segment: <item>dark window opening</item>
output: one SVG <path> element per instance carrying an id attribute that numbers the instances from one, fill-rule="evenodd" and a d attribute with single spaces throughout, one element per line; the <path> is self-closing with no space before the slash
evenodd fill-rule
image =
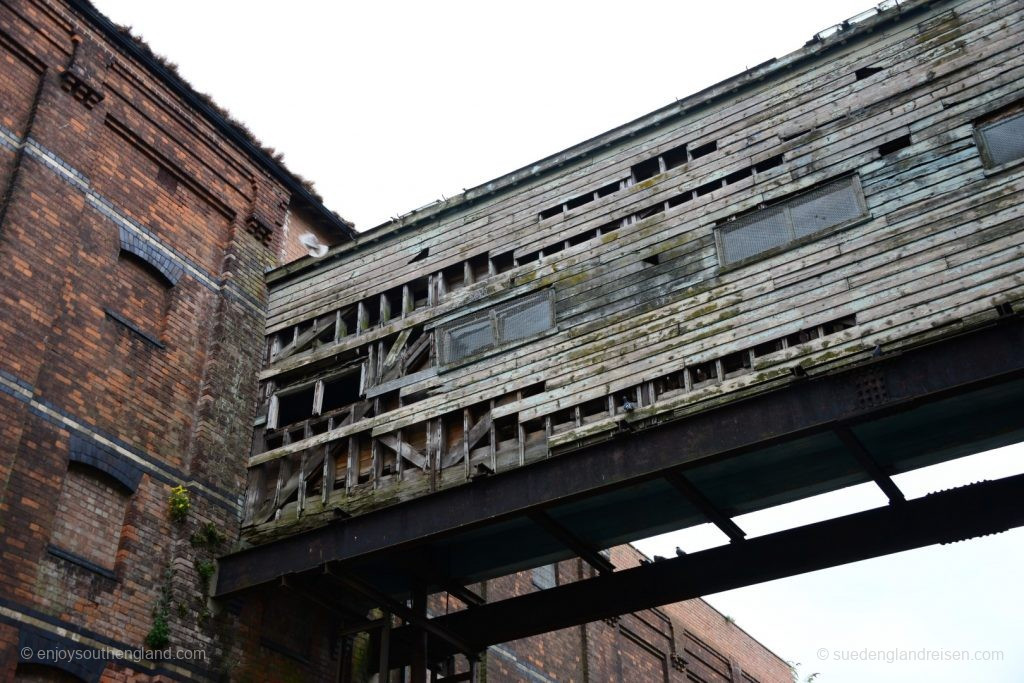
<path id="1" fill-rule="evenodd" d="M 712 141 L 691 150 L 691 159 L 697 159 L 713 152 L 717 151 L 717 141 Z"/>
<path id="2" fill-rule="evenodd" d="M 667 170 L 683 165 L 687 162 L 687 145 L 684 144 L 666 151 L 661 155 Z"/>
<path id="3" fill-rule="evenodd" d="M 756 173 L 761 173 L 780 166 L 783 164 L 783 155 L 780 154 L 775 156 L 767 158 L 755 164 L 753 168 Z"/>
<path id="4" fill-rule="evenodd" d="M 314 343 L 314 347 L 323 344 L 332 343 L 335 338 L 335 314 L 330 314 L 323 317 L 318 320 L 318 331 Z"/>
<path id="5" fill-rule="evenodd" d="M 551 416 L 552 427 L 554 432 L 562 432 L 570 430 L 576 427 L 575 412 L 575 408 L 567 408 L 554 412 Z"/>
<path id="6" fill-rule="evenodd" d="M 494 419 L 495 431 L 495 439 L 498 444 L 505 442 L 517 440 L 518 436 L 517 422 L 515 416 L 507 416 Z"/>
<path id="7" fill-rule="evenodd" d="M 692 384 L 697 385 L 701 383 L 717 379 L 718 374 L 716 362 L 713 360 L 692 366 L 689 370 Z"/>
<path id="8" fill-rule="evenodd" d="M 709 182 L 696 188 L 695 192 L 698 197 L 707 195 L 722 187 L 722 179 Z"/>
<path id="9" fill-rule="evenodd" d="M 509 251 L 491 257 L 495 272 L 500 273 L 508 271 L 515 267 L 515 261 L 513 256 L 513 252 Z"/>
<path id="10" fill-rule="evenodd" d="M 429 247 L 420 250 L 419 253 L 409 260 L 408 263 L 418 262 L 426 259 L 429 255 L 430 250 Z"/>
<path id="11" fill-rule="evenodd" d="M 294 339 L 297 339 L 312 328 L 313 324 L 313 320 L 302 322 L 295 326 Z"/>
<path id="12" fill-rule="evenodd" d="M 540 219 L 543 220 L 551 218 L 563 212 L 563 208 L 560 203 L 559 205 L 547 209 L 540 212 Z"/>
<path id="13" fill-rule="evenodd" d="M 661 261 L 660 254 L 656 253 L 646 257 L 642 259 L 644 263 L 650 265 L 655 266 L 659 265 Z"/>
<path id="14" fill-rule="evenodd" d="M 446 268 L 441 272 L 444 285 L 444 291 L 450 292 L 461 287 L 465 286 L 465 271 L 464 264 L 460 262 Z"/>
<path id="15" fill-rule="evenodd" d="M 907 134 L 886 142 L 879 146 L 878 149 L 880 156 L 885 156 L 894 153 L 911 145 L 911 136 Z"/>
<path id="16" fill-rule="evenodd" d="M 566 210 L 572 210 L 588 203 L 594 200 L 594 196 L 593 193 L 588 193 L 574 198 L 568 201 L 566 205 Z"/>
<path id="17" fill-rule="evenodd" d="M 614 409 L 615 413 L 619 414 L 631 412 L 640 406 L 638 391 L 636 388 L 631 388 L 612 394 Z"/>
<path id="18" fill-rule="evenodd" d="M 752 176 L 753 172 L 752 168 L 748 167 L 743 169 L 737 170 L 725 176 L 725 184 L 732 184 L 744 179 Z"/>
<path id="19" fill-rule="evenodd" d="M 547 246 L 542 249 L 544 257 L 560 252 L 566 247 L 565 246 L 564 242 L 560 241 L 553 244 Z"/>
<path id="20" fill-rule="evenodd" d="M 569 246 L 575 246 L 588 241 L 598 236 L 597 230 L 591 230 L 569 238 L 568 241 Z"/>
<path id="21" fill-rule="evenodd" d="M 352 372 L 336 379 L 324 382 L 321 413 L 327 413 L 350 405 L 360 400 L 360 381 L 359 372 Z"/>
<path id="22" fill-rule="evenodd" d="M 402 317 L 403 293 L 403 288 L 400 286 L 384 292 L 381 296 L 381 321 L 386 322 L 390 320 Z"/>
<path id="23" fill-rule="evenodd" d="M 429 278 L 425 276 L 416 279 L 409 283 L 408 287 L 413 310 L 417 310 L 427 307 L 429 300 Z"/>
<path id="24" fill-rule="evenodd" d="M 786 338 L 788 346 L 794 346 L 812 341 L 820 336 L 819 331 L 817 327 L 811 327 L 789 335 Z"/>
<path id="25" fill-rule="evenodd" d="M 640 182 L 656 175 L 660 172 L 658 157 L 643 161 L 631 167 L 632 174 L 635 182 Z"/>
<path id="26" fill-rule="evenodd" d="M 600 398 L 593 399 L 584 403 L 580 406 L 582 419 L 585 421 L 594 421 L 609 416 L 608 403 L 605 397 Z"/>
<path id="27" fill-rule="evenodd" d="M 767 355 L 783 349 L 784 345 L 782 339 L 776 339 L 756 345 L 753 349 L 754 357 L 759 357 Z"/>
<path id="28" fill-rule="evenodd" d="M 543 393 L 545 389 L 545 382 L 537 382 L 520 389 L 519 393 L 523 399 Z"/>
<path id="29" fill-rule="evenodd" d="M 489 276 L 489 271 L 488 258 L 486 254 L 482 254 L 472 257 L 468 260 L 469 268 L 473 283 Z"/>
<path id="30" fill-rule="evenodd" d="M 663 202 L 640 210 L 631 215 L 632 220 L 636 222 L 655 215 L 664 211 L 665 206 Z"/>
<path id="31" fill-rule="evenodd" d="M 305 389 L 285 395 L 278 395 L 278 425 L 283 427 L 308 418 L 312 416 L 313 409 L 314 387 L 311 386 Z"/>
<path id="32" fill-rule="evenodd" d="M 856 325 L 855 316 L 851 315 L 839 319 L 827 322 L 822 325 L 824 335 L 829 335 L 838 333 L 854 327 Z"/>
<path id="33" fill-rule="evenodd" d="M 620 181 L 615 181 L 596 190 L 596 194 L 598 198 L 604 197 L 612 194 L 616 192 L 620 189 Z"/>
<path id="34" fill-rule="evenodd" d="M 669 208 L 675 207 L 692 200 L 693 198 L 693 191 L 687 191 L 670 198 L 667 202 Z"/>
<path id="35" fill-rule="evenodd" d="M 338 338 L 344 337 L 354 332 L 357 324 L 357 313 L 356 306 L 351 306 L 341 311 L 340 322 L 340 327 L 336 334 Z"/>
<path id="36" fill-rule="evenodd" d="M 724 375 L 728 376 L 732 374 L 751 369 L 751 362 L 750 353 L 745 350 L 733 353 L 722 357 L 722 367 Z"/>
<path id="37" fill-rule="evenodd" d="M 361 302 L 366 316 L 366 321 L 364 329 L 371 329 L 377 326 L 381 322 L 380 315 L 380 307 L 371 299 Z"/>
<path id="38" fill-rule="evenodd" d="M 655 395 L 656 397 L 664 394 L 685 389 L 685 379 L 682 372 L 674 372 L 663 376 L 655 381 Z"/>
<path id="39" fill-rule="evenodd" d="M 857 81 L 862 80 L 870 77 L 882 71 L 883 69 L 879 67 L 872 67 L 868 66 L 857 69 L 854 73 Z"/>
<path id="40" fill-rule="evenodd" d="M 542 418 L 535 418 L 522 423 L 524 438 L 524 446 L 530 446 L 539 442 L 543 442 L 546 438 L 546 431 L 545 420 Z"/>
<path id="41" fill-rule="evenodd" d="M 357 458 L 357 484 L 361 484 L 369 482 L 372 477 L 372 469 L 373 465 L 372 456 L 373 451 L 372 446 L 372 439 L 356 435 L 352 437 L 356 444 Z"/>
<path id="42" fill-rule="evenodd" d="M 517 261 L 520 265 L 534 262 L 540 260 L 540 251 L 533 252 L 521 255 L 517 259 Z"/>

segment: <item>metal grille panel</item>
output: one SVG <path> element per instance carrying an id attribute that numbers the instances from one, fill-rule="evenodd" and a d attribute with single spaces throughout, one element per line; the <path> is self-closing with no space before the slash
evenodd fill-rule
<path id="1" fill-rule="evenodd" d="M 545 290 L 520 299 L 500 304 L 444 325 L 439 330 L 441 363 L 448 365 L 466 359 L 500 345 L 537 336 L 554 326 L 554 309 L 550 290 Z"/>
<path id="2" fill-rule="evenodd" d="M 1024 157 L 1024 113 L 978 129 L 983 140 L 991 165 L 998 166 Z"/>
<path id="3" fill-rule="evenodd" d="M 475 316 L 471 319 L 461 321 L 444 330 L 442 346 L 446 364 L 454 362 L 481 352 L 493 346 L 495 342 L 492 322 L 488 311 L 484 311 L 481 315 Z"/>
<path id="4" fill-rule="evenodd" d="M 720 227 L 719 236 L 723 264 L 736 263 L 756 255 L 858 218 L 867 214 L 856 177 L 849 177 L 828 184 L 774 205 L 743 216 Z"/>
<path id="5" fill-rule="evenodd" d="M 522 300 L 498 307 L 496 311 L 498 335 L 501 341 L 507 342 L 524 339 L 541 333 L 553 326 L 553 311 L 549 294 L 545 291 Z"/>
<path id="6" fill-rule="evenodd" d="M 853 178 L 848 178 L 807 193 L 789 202 L 795 238 L 807 236 L 828 228 L 854 219 L 862 215 L 863 211 L 853 186 Z"/>
<path id="7" fill-rule="evenodd" d="M 784 244 L 792 240 L 790 229 L 783 207 L 771 207 L 739 218 L 722 231 L 722 244 L 725 263 L 732 263 Z"/>

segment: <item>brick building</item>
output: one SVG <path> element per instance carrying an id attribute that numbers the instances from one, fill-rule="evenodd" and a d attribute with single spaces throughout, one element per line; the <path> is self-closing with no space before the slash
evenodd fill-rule
<path id="1" fill-rule="evenodd" d="M 213 562 L 238 536 L 265 323 L 265 270 L 353 237 L 355 232 L 253 138 L 140 44 L 82 1 L 18 0 L 0 5 L 0 261 L 0 441 L 0 678 L 7 680 L 146 680 L 160 678 L 334 679 L 341 650 L 329 616 L 306 620 L 275 593 L 219 604 L 208 599 Z M 786 665 L 700 602 L 537 638 L 495 649 L 488 663 L 491 680 L 610 680 L 646 670 L 635 652 L 653 653 L 665 681 L 687 652 L 710 668 L 705 680 L 784 680 Z M 204 654 L 134 661 L 96 656 L 100 650 L 160 650 L 166 646 Z M 530 589 L 527 573 L 493 582 L 492 593 Z M 186 489 L 187 508 L 178 520 L 171 513 L 174 487 Z M 554 575 L 570 575 L 577 564 L 561 563 Z M 78 653 L 73 661 L 55 658 L 55 650 Z"/>
<path id="2" fill-rule="evenodd" d="M 237 514 L 262 337 L 265 269 L 307 250 L 297 239 L 306 232 L 329 244 L 352 236 L 352 229 L 246 134 L 149 54 L 86 4 L 24 0 L 0 6 L 0 194 L 0 260 L 0 442 L 0 679 L 29 678 L 46 670 L 47 658 L 18 656 L 20 648 L 138 648 L 145 642 L 202 648 L 214 659 L 225 651 L 211 644 L 226 618 L 211 615 L 200 575 L 208 575 L 211 559 L 237 536 Z M 123 664 L 81 659 L 67 666 L 86 681 L 123 670 Z M 176 678 L 219 668 L 222 662 L 149 664 L 149 668 Z M 186 522 L 168 518 L 169 490 L 184 484 L 191 498 Z"/>
<path id="3" fill-rule="evenodd" d="M 569 681 L 734 681 L 748 683 L 755 681 L 791 681 L 789 665 L 738 627 L 729 617 L 720 613 L 704 601 L 699 599 L 669 605 L 490 647 L 484 656 L 485 681 L 532 681 L 538 683 Z M 593 570 L 580 560 L 570 560 L 489 581 L 483 591 L 488 600 L 497 600 L 575 581 L 593 575 Z M 632 546 L 624 545 L 612 549 L 608 555 L 617 568 L 629 568 L 649 559 Z"/>

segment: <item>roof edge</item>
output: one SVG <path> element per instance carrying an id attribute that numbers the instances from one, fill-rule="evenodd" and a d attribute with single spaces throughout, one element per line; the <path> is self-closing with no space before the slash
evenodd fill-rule
<path id="1" fill-rule="evenodd" d="M 170 70 L 137 44 L 87 0 L 67 0 L 71 8 L 122 51 L 139 62 L 210 123 L 223 136 L 238 147 L 273 177 L 283 184 L 292 194 L 293 199 L 312 210 L 328 229 L 352 241 L 358 235 L 353 224 L 327 208 L 292 172 L 249 139 L 222 114 L 205 102 L 197 91 L 180 76 Z"/>
<path id="2" fill-rule="evenodd" d="M 269 285 L 306 271 L 322 267 L 328 262 L 349 255 L 364 245 L 384 239 L 428 221 L 439 219 L 443 214 L 470 206 L 498 192 L 507 190 L 527 180 L 551 172 L 564 165 L 581 159 L 603 147 L 662 125 L 676 118 L 706 106 L 786 70 L 867 36 L 884 23 L 896 22 L 944 1 L 942 0 L 887 0 L 879 5 L 817 33 L 802 47 L 779 58 L 773 58 L 614 128 L 449 198 L 439 200 L 358 234 L 352 242 L 333 247 L 323 258 L 302 258 L 269 271 L 266 277 Z M 876 9 L 876 13 L 863 19 L 858 18 Z"/>

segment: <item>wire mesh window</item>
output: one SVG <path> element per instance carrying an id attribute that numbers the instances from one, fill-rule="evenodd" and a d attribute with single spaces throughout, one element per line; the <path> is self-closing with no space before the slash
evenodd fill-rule
<path id="1" fill-rule="evenodd" d="M 442 364 L 449 365 L 505 344 L 534 337 L 554 327 L 554 309 L 551 290 L 545 290 L 516 300 L 500 304 L 449 323 L 440 328 L 440 355 Z"/>
<path id="2" fill-rule="evenodd" d="M 723 265 L 733 264 L 792 242 L 849 222 L 866 215 L 866 208 L 858 178 L 851 176 L 822 186 L 801 194 L 769 207 L 755 211 L 720 225 L 717 231 Z"/>
<path id="3" fill-rule="evenodd" d="M 996 167 L 1024 157 L 1024 112 L 994 122 L 979 126 L 977 130 L 983 159 L 988 167 Z"/>

